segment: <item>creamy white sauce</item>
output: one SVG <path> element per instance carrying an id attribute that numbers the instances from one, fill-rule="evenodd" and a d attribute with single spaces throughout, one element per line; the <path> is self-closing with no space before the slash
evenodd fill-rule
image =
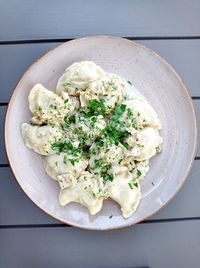
<path id="1" fill-rule="evenodd" d="M 142 94 L 132 85 L 117 75 L 105 72 L 101 67 L 89 61 L 75 63 L 68 67 L 58 81 L 55 93 L 50 91 L 40 84 L 34 86 L 29 95 L 29 108 L 33 115 L 30 124 L 22 123 L 22 136 L 27 147 L 44 156 L 43 162 L 46 173 L 59 183 L 60 189 L 59 202 L 63 206 L 71 202 L 77 202 L 87 207 L 93 216 L 101 210 L 104 200 L 109 197 L 119 204 L 124 218 L 131 217 L 137 208 L 141 198 L 140 179 L 145 177 L 149 169 L 149 159 L 161 150 L 162 139 L 159 133 L 161 123 L 155 111 Z"/>

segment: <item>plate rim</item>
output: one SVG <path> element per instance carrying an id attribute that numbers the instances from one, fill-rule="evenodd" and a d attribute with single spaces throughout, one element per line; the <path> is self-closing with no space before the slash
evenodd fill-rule
<path id="1" fill-rule="evenodd" d="M 61 225 L 63 223 L 70 226 L 76 227 L 87 230 L 100 231 L 118 230 L 132 226 L 142 222 L 150 217 L 155 214 L 162 209 L 174 198 L 181 188 L 187 179 L 193 165 L 195 159 L 197 148 L 198 128 L 196 111 L 192 100 L 183 80 L 171 65 L 165 59 L 152 49 L 134 40 L 130 40 L 126 38 L 122 37 L 106 35 L 94 35 L 90 36 L 86 36 L 67 41 L 52 48 L 47 50 L 45 53 L 40 56 L 31 64 L 17 81 L 15 84 L 14 89 L 9 99 L 5 114 L 4 121 L 4 139 L 5 151 L 9 166 L 15 179 L 23 191 L 30 200 L 40 209 L 50 216 L 57 220 L 59 220 Z M 190 158 L 189 164 L 184 176 L 182 178 L 181 182 L 172 196 L 158 209 L 139 220 L 133 223 L 126 224 L 122 226 L 118 227 L 99 228 L 94 228 L 78 224 L 73 222 L 69 222 L 59 218 L 55 216 L 48 211 L 47 211 L 34 201 L 26 191 L 22 185 L 21 185 L 19 176 L 15 174 L 14 165 L 12 167 L 12 162 L 9 157 L 9 152 L 7 144 L 8 144 L 7 135 L 8 131 L 8 125 L 10 110 L 16 94 L 17 90 L 16 90 L 22 79 L 34 66 L 36 64 L 41 61 L 58 48 L 64 47 L 67 44 L 75 43 L 83 40 L 98 39 L 106 38 L 113 39 L 129 43 L 129 44 L 133 44 L 148 51 L 158 58 L 175 76 L 179 81 L 181 85 L 184 90 L 185 95 L 191 108 L 194 121 L 194 130 L 195 132 L 193 148 Z"/>

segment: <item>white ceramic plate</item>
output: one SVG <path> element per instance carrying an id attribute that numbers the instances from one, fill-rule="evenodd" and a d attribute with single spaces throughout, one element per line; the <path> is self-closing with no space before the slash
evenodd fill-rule
<path id="1" fill-rule="evenodd" d="M 196 141 L 196 120 L 193 106 L 190 98 L 182 81 L 171 67 L 159 56 L 151 50 L 137 43 L 116 37 L 99 36 L 76 39 L 66 43 L 50 51 L 32 65 L 20 80 L 12 96 L 8 107 L 5 124 L 5 140 L 7 153 L 10 164 L 17 180 L 24 191 L 34 203 L 47 213 L 68 224 L 84 228 L 101 230 L 119 228 L 131 225 L 141 221 L 153 214 L 166 204 L 180 188 L 189 172 L 195 155 Z M 116 73 L 130 81 L 141 91 L 159 115 L 163 126 L 161 133 L 164 140 L 162 151 L 150 161 L 150 170 L 147 176 L 142 180 L 142 198 L 136 213 L 129 219 L 124 219 L 117 204 L 110 200 L 105 201 L 101 212 L 94 216 L 90 216 L 86 208 L 78 204 L 73 203 L 64 207 L 60 206 L 58 200 L 58 184 L 45 174 L 41 157 L 26 147 L 23 142 L 20 131 L 20 123 L 29 121 L 31 115 L 29 111 L 27 98 L 31 89 L 36 83 L 40 83 L 49 89 L 54 90 L 58 79 L 66 67 L 76 61 L 91 60 L 98 64 L 107 71 Z M 112 220 L 108 217 L 113 214 Z"/>

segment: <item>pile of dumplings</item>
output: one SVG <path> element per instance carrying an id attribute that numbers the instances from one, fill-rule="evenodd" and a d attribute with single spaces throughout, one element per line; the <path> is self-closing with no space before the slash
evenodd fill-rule
<path id="1" fill-rule="evenodd" d="M 77 202 L 88 208 L 91 215 L 97 214 L 101 209 L 105 199 L 110 198 L 119 204 L 124 218 L 131 217 L 138 207 L 141 197 L 140 180 L 145 177 L 149 170 L 149 159 L 161 151 L 162 138 L 159 133 L 161 126 L 160 121 L 155 111 L 142 95 L 138 94 L 131 82 L 126 80 L 115 74 L 105 72 L 101 67 L 90 61 L 75 62 L 68 67 L 58 81 L 55 91 L 49 90 L 40 84 L 36 84 L 31 90 L 28 98 L 29 106 L 32 116 L 29 123 L 22 123 L 21 130 L 23 139 L 26 146 L 43 156 L 43 164 L 46 173 L 60 185 L 59 203 L 63 206 L 72 202 Z"/>

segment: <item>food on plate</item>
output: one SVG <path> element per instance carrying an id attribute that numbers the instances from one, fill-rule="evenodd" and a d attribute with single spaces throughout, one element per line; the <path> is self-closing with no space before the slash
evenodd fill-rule
<path id="1" fill-rule="evenodd" d="M 100 211 L 106 198 L 110 198 L 119 204 L 124 218 L 131 217 L 138 207 L 141 197 L 140 181 L 148 174 L 150 158 L 161 151 L 162 138 L 159 132 L 161 124 L 157 114 L 149 103 L 135 88 L 132 83 L 115 74 L 105 72 L 101 67 L 90 61 L 75 62 L 66 69 L 64 73 L 59 79 L 55 91 L 51 91 L 40 84 L 36 84 L 31 90 L 28 98 L 30 111 L 34 114 L 29 123 L 23 123 L 21 127 L 22 135 L 26 146 L 43 156 L 44 169 L 49 176 L 58 182 L 60 189 L 59 200 L 61 205 L 64 206 L 72 202 L 77 202 L 88 208 L 92 216 Z"/>

